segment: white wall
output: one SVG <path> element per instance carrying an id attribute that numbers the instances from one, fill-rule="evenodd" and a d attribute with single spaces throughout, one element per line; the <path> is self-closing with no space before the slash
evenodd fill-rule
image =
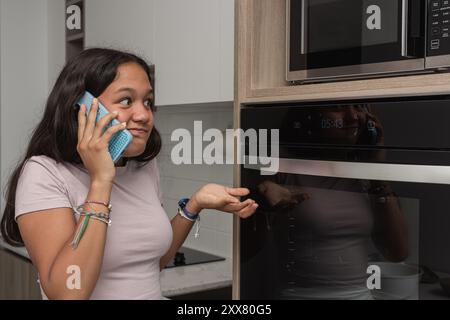
<path id="1" fill-rule="evenodd" d="M 220 104 L 209 104 L 197 106 L 174 106 L 159 108 L 155 117 L 155 125 L 162 135 L 163 147 L 158 159 L 161 175 L 161 185 L 163 193 L 164 207 L 169 217 L 173 217 L 177 211 L 177 203 L 180 198 L 190 197 L 198 188 L 207 183 L 212 182 L 229 186 L 233 186 L 233 165 L 176 165 L 171 162 L 170 155 L 172 148 L 178 142 L 171 142 L 171 133 L 178 128 L 184 128 L 190 131 L 193 137 L 193 121 L 202 121 L 203 131 L 209 128 L 216 128 L 222 130 L 233 127 L 233 103 L 222 103 Z M 186 246 L 230 258 L 232 254 L 232 215 L 214 210 L 204 210 L 201 214 L 201 224 L 199 238 L 194 238 L 194 228 L 185 242 Z"/>
<path id="2" fill-rule="evenodd" d="M 0 0 L 0 50 L 1 90 L 0 107 L 1 129 L 1 166 L 2 208 L 0 216 L 3 212 L 4 205 L 3 196 L 4 188 L 10 173 L 24 153 L 32 132 L 41 117 L 49 90 L 61 68 L 64 61 L 64 2 L 59 0 Z"/>
<path id="3" fill-rule="evenodd" d="M 47 0 L 47 11 L 48 53 L 48 82 L 50 91 L 65 63 L 65 2 L 61 0 Z"/>
<path id="4" fill-rule="evenodd" d="M 46 0 L 29 1 L 25 0 L 1 0 L 0 4 L 1 8 L 1 87 L 1 179 L 3 187 L 10 168 L 15 165 L 22 154 L 28 141 L 31 129 L 38 121 L 44 104 L 48 88 L 47 6 Z"/>

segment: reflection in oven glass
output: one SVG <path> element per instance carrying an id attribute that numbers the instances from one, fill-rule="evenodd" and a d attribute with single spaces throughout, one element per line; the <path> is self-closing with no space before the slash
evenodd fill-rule
<path id="1" fill-rule="evenodd" d="M 258 171 L 243 166 L 241 172 L 241 185 L 251 189 L 250 197 L 260 205 L 257 211 L 250 219 L 240 221 L 240 297 L 247 299 L 450 299 L 447 289 L 450 285 L 450 257 L 445 249 L 450 240 L 450 215 L 445 211 L 450 205 L 450 189 L 448 185 L 340 178 L 339 177 L 302 175 L 293 173 L 278 173 L 273 176 L 261 176 Z M 404 145 L 412 129 L 423 140 L 415 146 L 413 141 L 406 145 L 418 147 L 406 155 L 417 156 L 417 149 L 426 147 L 435 137 L 437 131 L 417 133 L 419 126 L 396 128 L 404 123 L 392 120 L 391 114 L 403 114 L 402 105 L 373 106 L 369 103 L 283 108 L 272 111 L 268 107 L 257 121 L 249 116 L 259 114 L 249 109 L 243 118 L 244 128 L 256 126 L 258 121 L 270 128 L 280 128 L 280 157 L 291 159 L 311 159 L 377 163 L 385 163 L 394 149 Z"/>
<path id="2" fill-rule="evenodd" d="M 249 196 L 260 204 L 257 213 L 247 221 L 241 221 L 241 248 L 242 274 L 241 297 L 280 299 L 419 299 L 419 282 L 439 278 L 431 270 L 425 275 L 426 267 L 420 267 L 419 256 L 419 222 L 420 200 L 398 195 L 393 182 L 310 176 L 280 173 L 271 177 L 261 176 L 255 171 L 255 177 L 248 172 L 244 174 L 243 184 L 253 191 Z M 338 145 L 384 146 L 383 128 L 377 116 L 372 113 L 369 105 L 337 106 L 304 110 L 304 114 L 295 109 L 295 117 L 286 114 L 281 140 L 297 139 L 303 144 L 326 143 Z M 384 148 L 372 148 L 364 154 L 364 160 L 372 162 L 383 162 L 386 155 Z M 270 284 L 258 289 L 253 284 L 258 282 L 258 272 L 252 275 L 250 270 L 264 272 L 270 275 Z M 283 153 L 294 159 L 304 157 L 304 150 L 286 147 Z M 341 149 L 346 160 L 361 160 L 360 154 L 351 149 Z M 266 264 L 264 269 L 254 266 L 262 261 Z M 253 285 L 246 286 L 246 281 Z"/>
<path id="3" fill-rule="evenodd" d="M 373 284 L 368 283 L 368 271 L 371 239 L 383 259 L 394 262 L 404 261 L 408 256 L 408 236 L 406 220 L 394 192 L 386 182 L 372 183 L 368 186 L 356 180 L 352 180 L 285 175 L 279 174 L 276 181 L 265 180 L 258 184 L 257 191 L 266 207 L 258 213 L 264 216 L 267 228 L 274 230 L 272 242 L 276 250 L 280 279 L 277 291 L 280 299 L 336 298 L 349 299 L 367 299 L 373 297 L 367 285 L 377 287 L 381 279 L 374 278 Z M 364 188 L 367 192 L 361 193 Z"/>
<path id="4" fill-rule="evenodd" d="M 256 182 L 250 196 L 260 204 L 257 213 L 246 221 L 241 220 L 241 294 L 242 298 L 296 299 L 449 299 L 444 290 L 449 267 L 444 241 L 448 241 L 450 236 L 446 227 L 450 222 L 447 214 L 439 209 L 447 199 L 440 198 L 439 186 L 424 186 L 401 183 L 300 175 L 282 173 L 269 178 L 262 176 L 256 171 L 246 171 L 244 178 Z M 427 189 L 421 191 L 423 198 L 410 197 L 407 192 L 417 187 Z"/>

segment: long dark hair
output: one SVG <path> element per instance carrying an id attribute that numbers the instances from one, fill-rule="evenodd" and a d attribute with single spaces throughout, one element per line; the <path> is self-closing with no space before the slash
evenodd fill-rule
<path id="1" fill-rule="evenodd" d="M 149 77 L 150 83 L 155 91 L 154 68 L 146 63 L 143 59 L 133 54 L 116 50 L 99 48 L 93 48 L 85 50 L 68 62 L 61 72 L 47 100 L 45 109 L 42 119 L 33 132 L 32 136 L 25 155 L 15 168 L 8 181 L 5 195 L 6 203 L 0 229 L 2 236 L 7 243 L 14 246 L 23 246 L 23 241 L 17 224 L 15 220 L 15 198 L 18 181 L 23 167 L 27 160 L 33 156 L 44 155 L 53 159 L 58 163 L 67 162 L 76 165 L 82 165 L 82 161 L 76 150 L 77 142 L 77 111 L 72 107 L 79 100 L 86 90 L 90 92 L 95 96 L 99 96 L 116 78 L 118 68 L 121 64 L 132 62 L 137 64 L 143 68 Z M 137 162 L 139 167 L 144 165 L 157 156 L 161 149 L 161 136 L 154 127 L 146 146 L 145 150 L 141 155 L 126 159 L 129 161 L 133 160 Z M 155 111 L 154 100 L 151 107 Z"/>

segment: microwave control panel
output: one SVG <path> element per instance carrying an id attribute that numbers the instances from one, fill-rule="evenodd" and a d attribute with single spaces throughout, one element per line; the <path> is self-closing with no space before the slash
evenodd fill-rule
<path id="1" fill-rule="evenodd" d="M 450 54 L 450 0 L 429 0 L 428 3 L 429 4 L 428 11 L 428 28 L 427 47 L 428 55 L 432 56 Z"/>

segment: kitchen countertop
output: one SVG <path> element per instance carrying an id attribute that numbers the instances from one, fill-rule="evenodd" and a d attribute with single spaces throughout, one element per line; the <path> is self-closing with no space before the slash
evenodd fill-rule
<path id="1" fill-rule="evenodd" d="M 163 296 L 170 298 L 173 296 L 197 292 L 221 288 L 231 286 L 232 282 L 232 266 L 231 259 L 228 258 L 224 261 L 214 262 L 178 267 L 164 269 L 161 273 L 161 288 Z M 14 247 L 7 244 L 0 238 L 0 248 L 3 248 L 13 252 L 24 258 L 29 260 L 29 256 L 28 253 L 24 247 Z"/>
<path id="2" fill-rule="evenodd" d="M 228 258 L 224 261 L 212 262 L 188 266 L 169 268 L 162 270 L 161 275 L 161 282 L 162 292 L 164 296 L 168 297 L 190 293 L 222 288 L 232 285 L 232 266 L 231 259 Z"/>

